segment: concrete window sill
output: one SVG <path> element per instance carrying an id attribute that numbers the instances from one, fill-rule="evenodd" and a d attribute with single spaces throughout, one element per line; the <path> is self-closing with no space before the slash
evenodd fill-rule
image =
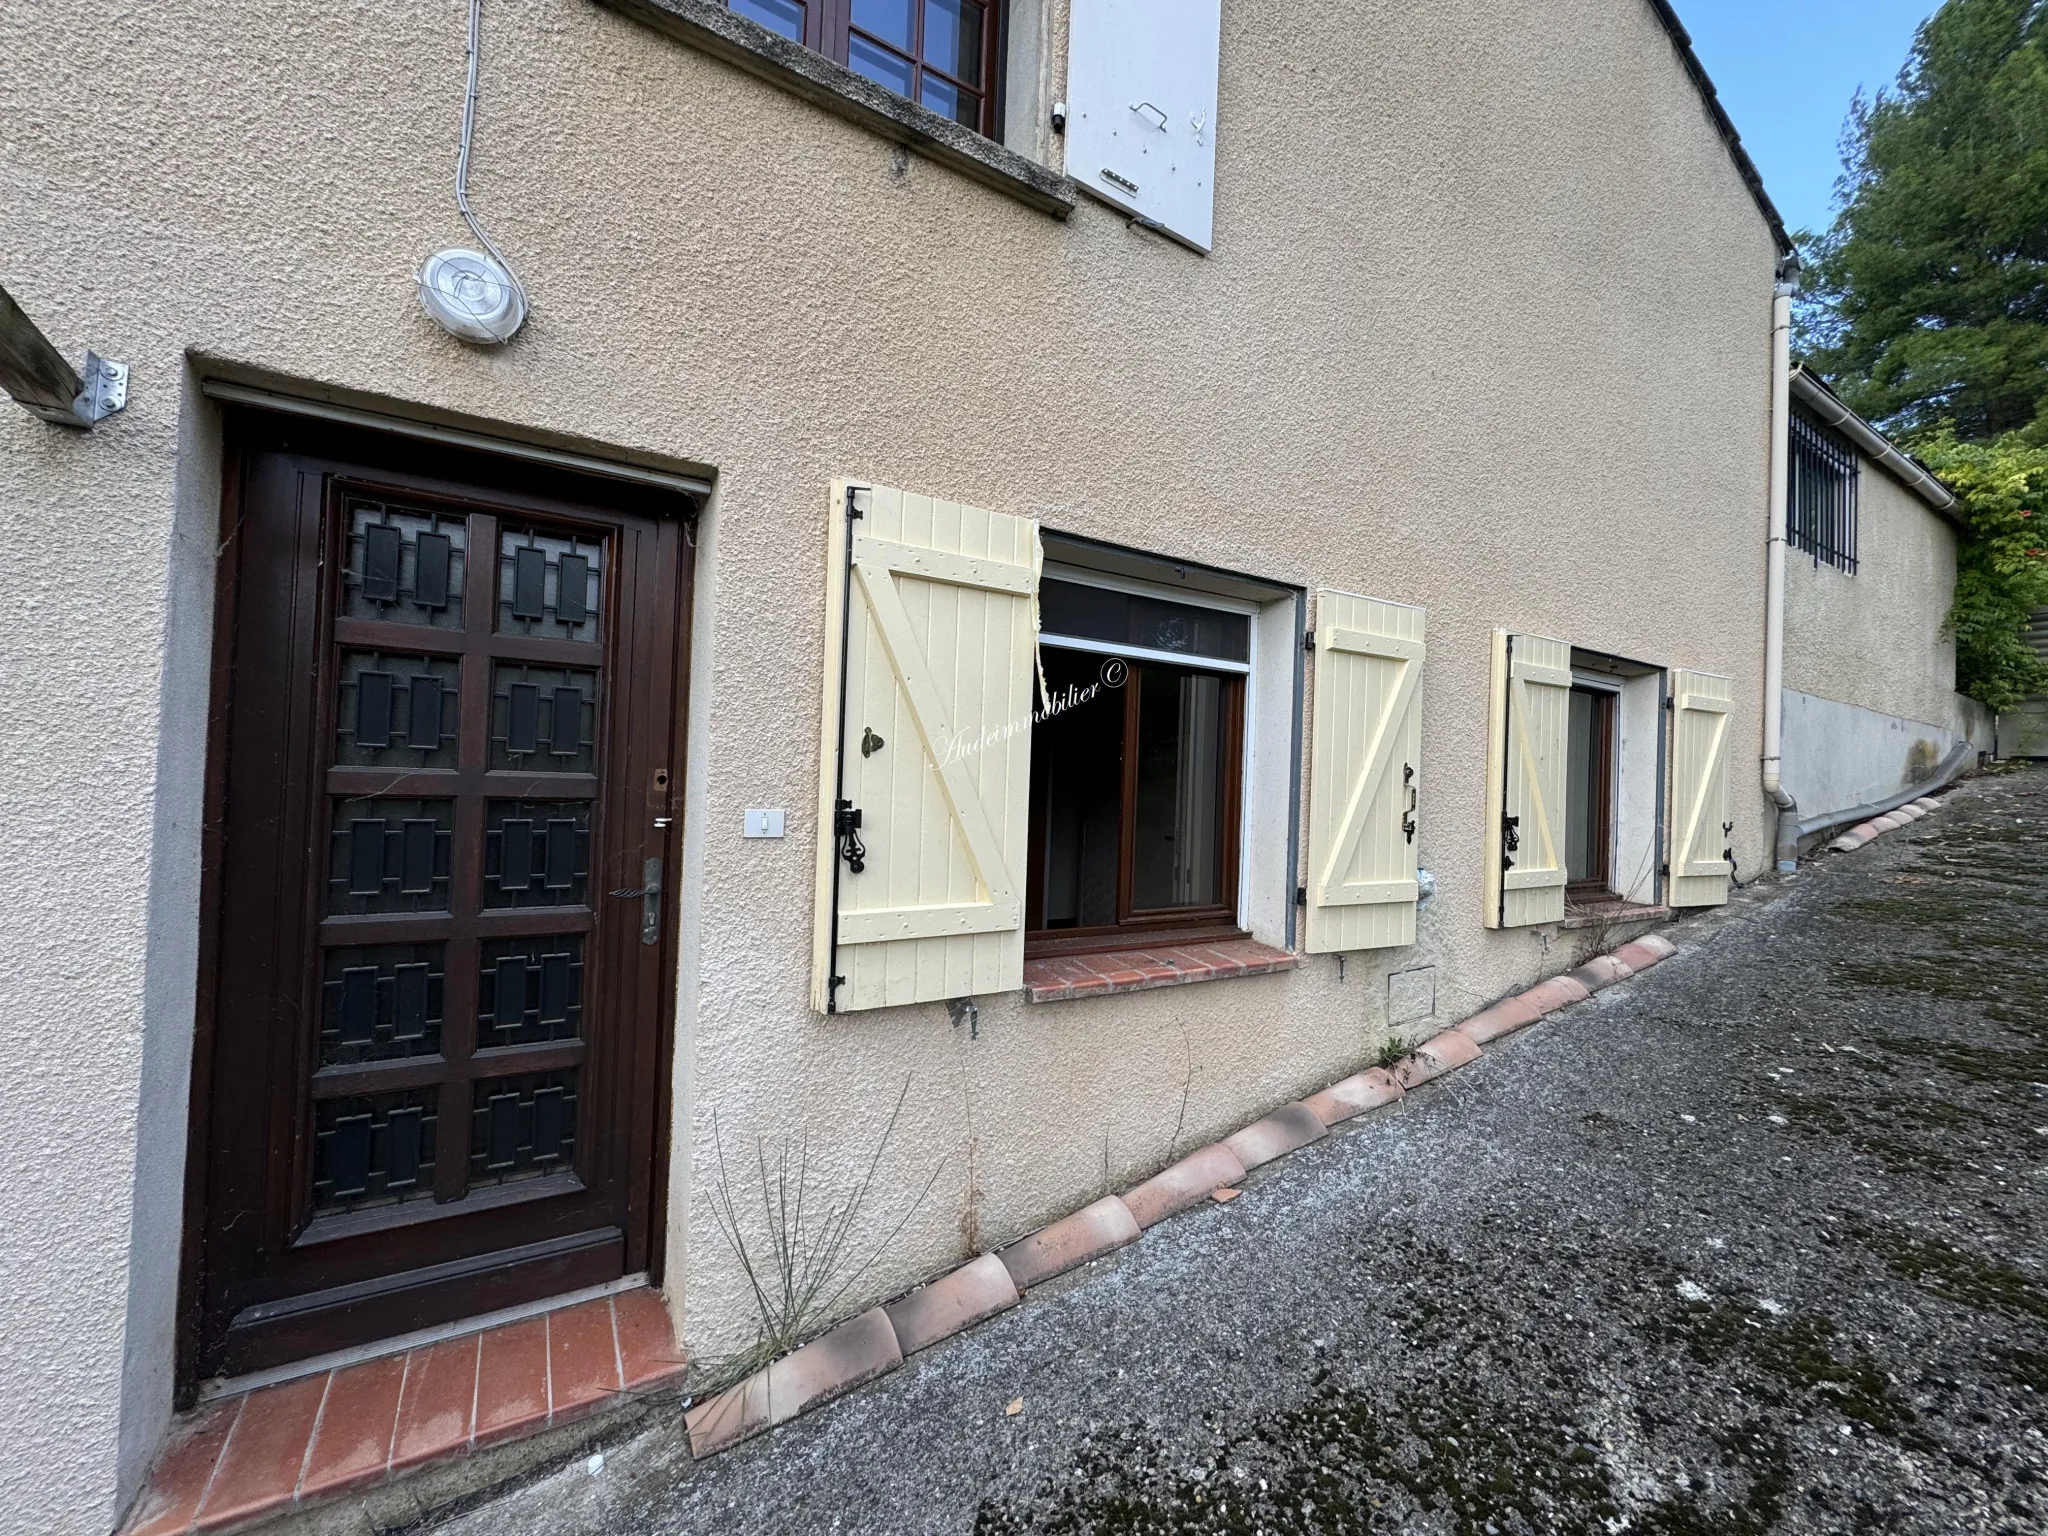
<path id="1" fill-rule="evenodd" d="M 1118 951 L 1043 958 L 1027 961 L 1024 968 L 1025 993 L 1031 1003 L 1066 1000 L 1290 970 L 1298 965 L 1297 955 L 1249 940 L 1208 943 L 1166 944 Z"/>
<path id="2" fill-rule="evenodd" d="M 1064 176 L 743 17 L 714 0 L 600 0 L 613 9 L 797 95 L 1042 212 L 1065 219 L 1075 206 L 1075 185 Z"/>

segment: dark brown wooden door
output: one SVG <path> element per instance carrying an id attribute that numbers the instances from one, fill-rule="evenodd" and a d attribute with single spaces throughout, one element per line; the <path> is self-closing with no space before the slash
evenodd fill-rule
<path id="1" fill-rule="evenodd" d="M 673 955 L 668 913 L 689 559 L 687 500 L 451 450 L 250 414 L 235 421 L 228 471 L 209 855 L 200 1060 L 195 1078 L 195 1243 L 188 1243 L 187 1377 L 244 1372 L 617 1278 L 652 1265 Z"/>

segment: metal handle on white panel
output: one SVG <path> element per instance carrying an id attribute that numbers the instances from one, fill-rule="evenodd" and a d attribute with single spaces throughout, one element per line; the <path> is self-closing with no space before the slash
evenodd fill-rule
<path id="1" fill-rule="evenodd" d="M 1163 110 L 1149 101 L 1132 102 L 1130 109 L 1133 113 L 1143 113 L 1148 112 L 1157 116 L 1158 120 L 1154 125 L 1158 131 L 1166 132 L 1170 116 Z"/>

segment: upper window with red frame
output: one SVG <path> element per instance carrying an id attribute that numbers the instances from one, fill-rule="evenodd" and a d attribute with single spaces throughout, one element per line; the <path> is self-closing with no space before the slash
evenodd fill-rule
<path id="1" fill-rule="evenodd" d="M 997 138 L 999 0 L 776 0 L 726 0 L 731 10 L 851 68 L 856 72 L 990 138 Z"/>

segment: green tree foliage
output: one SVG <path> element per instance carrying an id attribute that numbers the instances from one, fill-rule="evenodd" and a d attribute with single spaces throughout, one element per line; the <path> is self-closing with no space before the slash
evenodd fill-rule
<path id="1" fill-rule="evenodd" d="M 1908 435 L 1950 424 L 1962 440 L 1985 440 L 2015 430 L 2048 445 L 2048 4 L 2041 0 L 1949 0 L 1921 29 L 1895 89 L 1855 103 L 1845 131 L 1841 213 L 1825 236 L 1807 238 L 1809 300 L 1802 306 L 1803 348 L 1812 364 L 1859 413 Z"/>
<path id="2" fill-rule="evenodd" d="M 1844 134 L 1840 213 L 1827 233 L 1800 239 L 1809 267 L 1799 314 L 1801 351 L 1851 406 L 1904 440 L 1958 493 L 1961 520 L 1956 596 L 1949 623 L 1958 645 L 1958 688 L 1997 710 L 2048 688 L 2048 674 L 2022 638 L 2030 610 L 2048 605 L 2048 351 L 2048 0 L 1948 0 L 1921 28 L 1895 88 L 1855 102 Z"/>
<path id="3" fill-rule="evenodd" d="M 1948 623 L 1957 643 L 1958 688 L 1995 710 L 2009 709 L 2029 695 L 2048 691 L 2048 669 L 2028 646 L 2021 632 L 2032 610 L 2048 605 L 2048 465 L 2048 447 L 2029 446 L 2013 433 L 1989 443 L 1963 442 L 1945 428 L 1915 444 L 1919 455 L 1957 494 L 1965 531 L 1959 542 L 1956 592 Z"/>

